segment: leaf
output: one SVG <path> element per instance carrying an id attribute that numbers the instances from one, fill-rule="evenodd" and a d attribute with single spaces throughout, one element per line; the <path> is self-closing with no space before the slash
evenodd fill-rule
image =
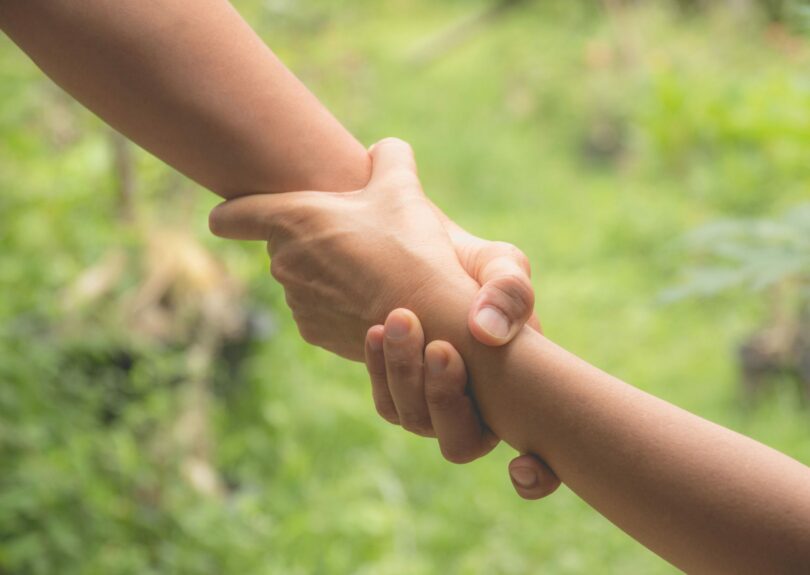
<path id="1" fill-rule="evenodd" d="M 810 275 L 810 204 L 798 204 L 776 218 L 725 220 L 711 223 L 687 234 L 683 242 L 684 247 L 700 265 L 694 265 L 686 270 L 686 280 L 678 286 L 670 288 L 661 293 L 660 299 L 665 302 L 671 302 L 691 297 L 705 297 L 740 288 L 758 292 L 785 281 L 805 283 Z"/>

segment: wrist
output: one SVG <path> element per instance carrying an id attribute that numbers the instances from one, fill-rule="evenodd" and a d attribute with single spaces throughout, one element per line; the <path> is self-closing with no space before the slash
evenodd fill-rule
<path id="1" fill-rule="evenodd" d="M 460 352 L 469 351 L 472 338 L 467 328 L 467 315 L 479 288 L 478 284 L 463 272 L 455 274 L 436 274 L 438 281 L 424 282 L 420 288 L 408 296 L 409 303 L 403 307 L 410 309 L 419 317 L 425 332 L 425 341 L 443 340 L 453 344 Z"/>

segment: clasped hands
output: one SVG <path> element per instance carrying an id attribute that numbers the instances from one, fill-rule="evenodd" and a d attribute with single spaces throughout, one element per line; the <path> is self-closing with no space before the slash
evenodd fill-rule
<path id="1" fill-rule="evenodd" d="M 470 393 L 464 360 L 452 344 L 435 338 L 421 320 L 439 316 L 455 302 L 468 306 L 466 334 L 487 346 L 506 345 L 526 325 L 539 331 L 540 325 L 533 313 L 534 297 L 527 258 L 511 244 L 486 241 L 471 235 L 447 218 L 423 193 L 410 145 L 390 137 L 371 147 L 372 175 L 365 189 L 340 193 L 307 191 L 245 196 L 222 203 L 212 211 L 209 224 L 214 235 L 234 239 L 267 241 L 272 276 L 284 287 L 287 302 L 304 340 L 352 360 L 365 361 L 370 376 L 375 407 L 382 418 L 420 435 L 437 438 L 445 459 L 462 464 L 487 454 L 499 440 L 485 425 Z M 551 470 L 534 455 L 524 453 L 509 463 L 510 476 L 517 493 L 528 500 L 551 494 L 560 483 Z"/>

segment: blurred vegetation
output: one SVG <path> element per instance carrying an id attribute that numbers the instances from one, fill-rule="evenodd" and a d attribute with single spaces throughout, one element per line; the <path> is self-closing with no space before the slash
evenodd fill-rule
<path id="1" fill-rule="evenodd" d="M 0 47 L 0 524 L 0 573 L 284 573 L 672 573 L 674 569 L 638 545 L 563 488 L 546 502 L 526 503 L 514 496 L 506 474 L 508 447 L 466 467 L 446 464 L 431 441 L 408 435 L 376 418 L 363 369 L 302 344 L 267 269 L 263 247 L 218 241 L 207 233 L 205 215 L 216 200 L 140 151 L 129 154 L 101 123 L 57 90 L 4 38 Z M 808 208 L 799 206 L 810 190 L 810 47 L 801 34 L 807 9 L 794 2 L 506 2 L 508 10 L 480 2 L 275 0 L 236 2 L 249 22 L 346 125 L 366 143 L 391 134 L 413 143 L 426 191 L 459 223 L 481 236 L 515 242 L 533 261 L 541 315 L 549 337 L 634 384 L 810 463 L 810 423 L 786 371 L 755 403 L 744 402 L 744 348 L 762 328 L 797 321 L 800 302 L 808 275 Z M 702 297 L 683 297 L 664 306 L 660 296 L 672 289 Z M 717 269 L 734 269 L 724 282 L 710 284 Z M 768 285 L 761 293 L 731 288 Z"/>

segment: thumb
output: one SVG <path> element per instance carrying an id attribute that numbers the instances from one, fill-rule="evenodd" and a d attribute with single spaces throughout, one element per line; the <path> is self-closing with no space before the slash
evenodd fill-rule
<path id="1" fill-rule="evenodd" d="M 482 257 L 492 258 L 483 262 L 475 278 L 482 286 L 471 307 L 468 319 L 469 328 L 475 338 L 486 345 L 499 346 L 510 342 L 532 316 L 535 297 L 529 277 L 528 263 L 522 252 L 510 244 L 496 243 L 488 250 L 489 254 L 482 252 Z"/>
<path id="2" fill-rule="evenodd" d="M 384 138 L 370 147 L 369 152 L 372 159 L 372 173 L 366 188 L 377 188 L 392 184 L 391 189 L 400 190 L 408 184 L 415 184 L 419 186 L 416 165 L 412 148 L 407 142 L 397 138 Z"/>
<path id="3" fill-rule="evenodd" d="M 533 500 L 542 498 L 554 492 L 560 485 L 560 481 L 548 465 L 536 456 L 531 454 L 525 454 L 517 457 L 510 462 L 509 467 L 510 478 L 518 495 L 524 499 Z"/>
<path id="4" fill-rule="evenodd" d="M 228 200 L 214 207 L 209 215 L 209 229 L 216 236 L 228 239 L 269 241 L 278 228 L 288 221 L 293 213 L 300 213 L 304 209 L 330 200 L 330 193 L 304 191 L 302 192 L 289 192 L 248 195 Z"/>

